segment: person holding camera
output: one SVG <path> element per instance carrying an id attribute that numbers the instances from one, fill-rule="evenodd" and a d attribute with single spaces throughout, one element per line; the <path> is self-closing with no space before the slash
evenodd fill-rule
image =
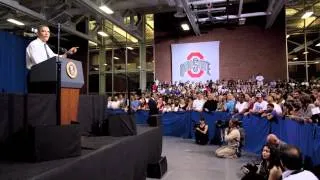
<path id="1" fill-rule="evenodd" d="M 225 138 L 224 138 L 227 144 L 226 146 L 223 146 L 217 149 L 215 153 L 217 157 L 226 158 L 237 158 L 237 150 L 239 149 L 240 143 L 240 137 L 241 139 L 239 128 L 239 122 L 236 120 L 230 120 L 229 123 L 229 127 L 225 129 Z"/>
<path id="2" fill-rule="evenodd" d="M 195 129 L 195 133 L 196 143 L 202 145 L 206 145 L 208 142 L 208 125 L 206 124 L 204 119 L 202 117 L 200 120 L 200 124 L 196 125 Z"/>
<path id="3" fill-rule="evenodd" d="M 270 171 L 268 180 L 277 180 L 281 179 L 286 180 L 318 180 L 318 178 L 311 172 L 303 169 L 303 158 L 302 154 L 298 148 L 292 145 L 285 144 L 282 148 L 281 150 L 280 157 L 280 165 L 275 165 Z"/>

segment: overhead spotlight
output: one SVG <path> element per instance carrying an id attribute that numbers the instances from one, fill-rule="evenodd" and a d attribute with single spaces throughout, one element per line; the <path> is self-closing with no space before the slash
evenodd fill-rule
<path id="1" fill-rule="evenodd" d="M 131 50 L 135 49 L 133 48 L 128 46 L 127 49 Z"/>
<path id="2" fill-rule="evenodd" d="M 109 64 L 105 63 L 104 66 L 107 66 Z"/>
<path id="3" fill-rule="evenodd" d="M 99 7 L 101 10 L 108 14 L 112 14 L 115 12 L 107 6 L 105 5 L 103 5 Z"/>
<path id="4" fill-rule="evenodd" d="M 31 31 L 31 32 L 36 33 L 38 32 L 38 29 L 37 28 L 33 28 L 32 26 Z"/>
<path id="5" fill-rule="evenodd" d="M 104 37 L 108 37 L 108 34 L 104 33 L 106 32 L 100 31 L 98 32 L 97 32 L 100 36 Z"/>
<path id="6" fill-rule="evenodd" d="M 310 53 L 306 51 L 304 52 L 303 53 L 303 54 L 307 54 Z"/>
<path id="7" fill-rule="evenodd" d="M 10 18 L 8 19 L 7 20 L 7 21 L 16 25 L 20 26 L 24 26 L 25 24 L 20 21 Z"/>
<path id="8" fill-rule="evenodd" d="M 286 35 L 286 38 L 289 38 L 290 36 L 291 35 Z"/>
<path id="9" fill-rule="evenodd" d="M 315 46 L 319 47 L 320 45 L 320 43 L 316 44 Z"/>
<path id="10" fill-rule="evenodd" d="M 116 57 L 112 57 L 117 60 L 120 58 L 118 57 L 114 56 Z"/>
<path id="11" fill-rule="evenodd" d="M 313 15 L 314 12 L 312 11 L 309 11 L 305 12 L 301 18 L 302 19 L 306 19 Z"/>
<path id="12" fill-rule="evenodd" d="M 298 60 L 298 57 L 294 57 L 293 60 Z"/>
<path id="13" fill-rule="evenodd" d="M 181 24 L 182 29 L 185 31 L 189 31 L 190 29 L 189 25 L 185 23 Z"/>

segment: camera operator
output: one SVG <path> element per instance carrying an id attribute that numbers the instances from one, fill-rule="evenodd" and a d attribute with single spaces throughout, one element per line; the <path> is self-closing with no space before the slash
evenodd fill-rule
<path id="1" fill-rule="evenodd" d="M 208 126 L 203 118 L 200 119 L 200 124 L 196 125 L 195 129 L 195 133 L 196 143 L 202 145 L 206 145 L 208 142 Z"/>
<path id="2" fill-rule="evenodd" d="M 312 172 L 305 170 L 303 170 L 303 158 L 301 153 L 299 149 L 293 145 L 289 145 L 285 144 L 281 150 L 280 157 L 280 162 L 281 166 L 274 166 L 270 171 L 269 177 L 268 180 L 278 180 L 282 178 L 284 180 L 318 180 L 318 179 Z"/>
<path id="3" fill-rule="evenodd" d="M 223 146 L 217 149 L 215 153 L 217 157 L 226 158 L 237 158 L 237 151 L 239 147 L 240 143 L 240 137 L 241 139 L 239 128 L 239 122 L 236 120 L 230 120 L 229 123 L 229 127 L 225 129 L 225 138 L 224 138 L 227 144 L 226 146 Z"/>

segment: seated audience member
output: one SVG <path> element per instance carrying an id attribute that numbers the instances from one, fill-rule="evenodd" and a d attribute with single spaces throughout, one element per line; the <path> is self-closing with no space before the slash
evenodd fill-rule
<path id="1" fill-rule="evenodd" d="M 280 140 L 277 136 L 273 134 L 269 134 L 267 137 L 267 144 L 273 145 L 275 147 L 279 150 L 283 147 L 286 143 Z"/>
<path id="2" fill-rule="evenodd" d="M 298 148 L 292 145 L 287 145 L 286 143 L 281 149 L 280 158 L 281 166 L 283 167 L 275 166 L 270 170 L 269 176 L 269 180 L 277 180 L 281 179 L 286 180 L 318 180 L 318 178 L 311 172 L 303 169 L 303 158 L 302 154 Z"/>
<path id="3" fill-rule="evenodd" d="M 208 100 L 204 103 L 203 110 L 203 111 L 207 112 L 211 112 L 216 111 L 217 107 L 217 102 L 218 101 L 214 100 L 214 95 L 211 93 L 209 93 L 208 96 Z"/>
<path id="4" fill-rule="evenodd" d="M 241 169 L 245 175 L 243 176 L 242 180 L 248 179 L 252 179 L 259 177 L 259 179 L 268 180 L 269 174 L 269 172 L 273 166 L 280 165 L 280 161 L 277 149 L 271 145 L 266 144 L 263 147 L 261 155 L 261 161 L 259 162 L 253 163 L 249 163 L 242 167 Z"/>
<path id="5" fill-rule="evenodd" d="M 267 105 L 267 110 L 260 116 L 263 117 L 264 117 L 268 119 L 268 120 L 272 120 L 278 117 L 276 116 L 278 115 L 276 111 L 274 109 L 274 105 L 270 103 Z"/>
<path id="6" fill-rule="evenodd" d="M 200 119 L 200 123 L 197 128 L 196 126 L 195 133 L 196 143 L 202 145 L 206 145 L 208 142 L 208 126 L 203 118 Z"/>
<path id="7" fill-rule="evenodd" d="M 225 131 L 225 138 L 224 138 L 227 144 L 226 146 L 223 146 L 217 149 L 215 153 L 217 157 L 226 158 L 237 158 L 237 151 L 239 147 L 240 143 L 240 137 L 241 139 L 239 128 L 239 122 L 236 120 L 230 120 L 229 122 L 229 126 Z"/>

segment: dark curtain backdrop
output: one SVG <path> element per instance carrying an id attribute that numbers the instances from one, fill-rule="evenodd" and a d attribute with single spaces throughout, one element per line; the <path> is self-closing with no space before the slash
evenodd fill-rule
<path id="1" fill-rule="evenodd" d="M 0 91 L 10 93 L 26 93 L 26 75 L 25 60 L 26 54 L 25 49 L 29 41 L 23 38 L 7 32 L 0 31 Z"/>

